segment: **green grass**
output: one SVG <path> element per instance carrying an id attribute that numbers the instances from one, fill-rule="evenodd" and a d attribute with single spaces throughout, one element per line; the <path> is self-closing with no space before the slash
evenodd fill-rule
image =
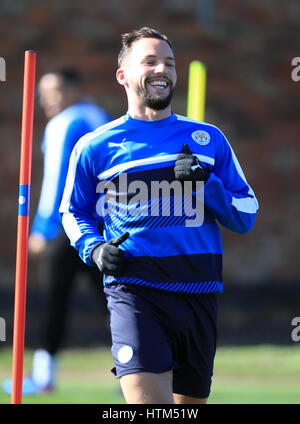
<path id="1" fill-rule="evenodd" d="M 289 347 L 269 346 L 260 346 L 220 348 L 217 352 L 215 362 L 215 369 L 210 403 L 231 403 L 236 404 L 240 403 L 263 404 L 300 404 L 300 345 L 287 346 Z"/>
<path id="2" fill-rule="evenodd" d="M 214 375 L 211 395 L 208 403 L 231 404 L 245 403 L 250 404 L 296 404 L 300 404 L 300 346 L 296 345 L 286 347 L 276 346 L 226 347 L 219 347 L 216 354 Z M 125 403 L 117 381 L 110 371 L 113 365 L 110 348 L 96 348 L 98 349 L 72 350 L 65 350 L 60 355 L 59 377 L 56 390 L 52 394 L 47 394 L 23 397 L 23 403 L 80 404 L 116 404 Z M 3 348 L 0 352 L 0 376 L 1 384 L 4 379 L 11 377 L 11 349 Z M 24 358 L 24 376 L 30 372 L 33 352 L 26 350 Z M 6 395 L 1 388 L 0 393 L 0 403 L 10 403 L 10 396 Z"/>

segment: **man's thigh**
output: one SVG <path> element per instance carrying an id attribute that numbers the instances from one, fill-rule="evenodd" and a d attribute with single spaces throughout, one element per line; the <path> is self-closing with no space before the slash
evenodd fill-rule
<path id="1" fill-rule="evenodd" d="M 120 378 L 120 383 L 125 399 L 128 404 L 173 404 L 172 383 L 172 370 L 164 373 L 150 373 L 144 372 L 125 375 Z"/>
<path id="2" fill-rule="evenodd" d="M 199 398 L 183 395 L 174 393 L 173 396 L 174 404 L 206 404 L 208 398 Z"/>
<path id="3" fill-rule="evenodd" d="M 148 297 L 152 294 L 148 291 L 138 289 L 136 294 L 134 288 L 114 287 L 115 288 L 105 289 L 108 301 L 108 308 L 110 312 L 110 322 L 112 341 L 112 353 L 114 358 L 115 368 L 112 370 L 118 379 L 123 376 L 144 373 L 148 373 L 157 375 L 166 373 L 176 367 L 173 357 L 172 347 L 170 343 L 169 337 L 164 328 L 159 322 Z M 141 293 L 145 291 L 148 298 L 144 299 Z M 155 300 L 159 302 L 159 298 Z"/>
<path id="4" fill-rule="evenodd" d="M 128 404 L 200 404 L 204 404 L 207 402 L 207 398 L 199 398 L 173 393 L 172 395 L 172 370 L 161 374 L 149 373 L 138 373 L 125 375 L 120 378 L 120 383 L 125 399 Z"/>
<path id="5" fill-rule="evenodd" d="M 125 396 L 130 396 L 132 386 L 140 399 L 147 388 L 158 387 L 162 377 L 162 388 L 171 381 L 173 389 L 166 391 L 168 400 L 174 392 L 174 401 L 180 403 L 203 403 L 209 394 L 212 374 L 213 359 L 215 348 L 215 307 L 214 300 L 209 297 L 201 300 L 191 297 L 176 296 L 147 289 L 114 287 L 105 290 L 108 297 L 108 306 L 111 313 L 112 351 L 115 361 L 114 373 L 120 380 Z M 164 375 L 171 375 L 173 378 L 164 380 Z M 151 390 L 149 395 L 153 398 L 155 390 Z"/>
<path id="6" fill-rule="evenodd" d="M 182 314 L 186 319 L 182 318 L 183 324 L 174 349 L 174 358 L 179 367 L 173 370 L 173 391 L 176 401 L 182 403 L 198 403 L 197 398 L 201 404 L 207 399 L 210 393 L 216 344 L 217 331 L 216 327 L 217 319 L 217 310 L 216 299 L 214 295 L 205 295 L 201 296 L 185 296 L 182 302 Z"/>

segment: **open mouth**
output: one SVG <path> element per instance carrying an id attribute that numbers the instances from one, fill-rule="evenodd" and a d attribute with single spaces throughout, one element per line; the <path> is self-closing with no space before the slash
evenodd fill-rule
<path id="1" fill-rule="evenodd" d="M 170 83 L 168 79 L 164 78 L 152 78 L 147 80 L 147 84 L 151 86 L 152 87 L 160 89 L 160 90 L 168 88 L 170 85 Z"/>

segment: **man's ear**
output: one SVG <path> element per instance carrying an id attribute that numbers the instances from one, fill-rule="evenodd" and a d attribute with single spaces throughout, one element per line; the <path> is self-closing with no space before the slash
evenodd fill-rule
<path id="1" fill-rule="evenodd" d="M 119 84 L 121 85 L 125 85 L 126 80 L 125 73 L 124 69 L 123 68 L 119 68 L 116 73 L 116 78 Z"/>

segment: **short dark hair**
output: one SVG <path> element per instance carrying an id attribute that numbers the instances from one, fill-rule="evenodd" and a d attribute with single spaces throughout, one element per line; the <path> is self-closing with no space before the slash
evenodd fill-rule
<path id="1" fill-rule="evenodd" d="M 155 38 L 160 39 L 167 42 L 171 49 L 173 50 L 172 43 L 168 40 L 167 36 L 154 29 L 147 27 L 143 27 L 138 30 L 133 30 L 132 32 L 123 34 L 121 37 L 122 47 L 118 56 L 118 64 L 120 67 L 126 55 L 127 56 L 131 49 L 133 42 L 145 38 Z"/>
<path id="2" fill-rule="evenodd" d="M 82 85 L 83 81 L 82 75 L 81 74 L 77 69 L 70 67 L 57 67 L 59 68 L 54 68 L 47 72 L 47 74 L 53 74 L 58 75 L 62 78 L 64 86 L 65 85 L 78 86 Z"/>

